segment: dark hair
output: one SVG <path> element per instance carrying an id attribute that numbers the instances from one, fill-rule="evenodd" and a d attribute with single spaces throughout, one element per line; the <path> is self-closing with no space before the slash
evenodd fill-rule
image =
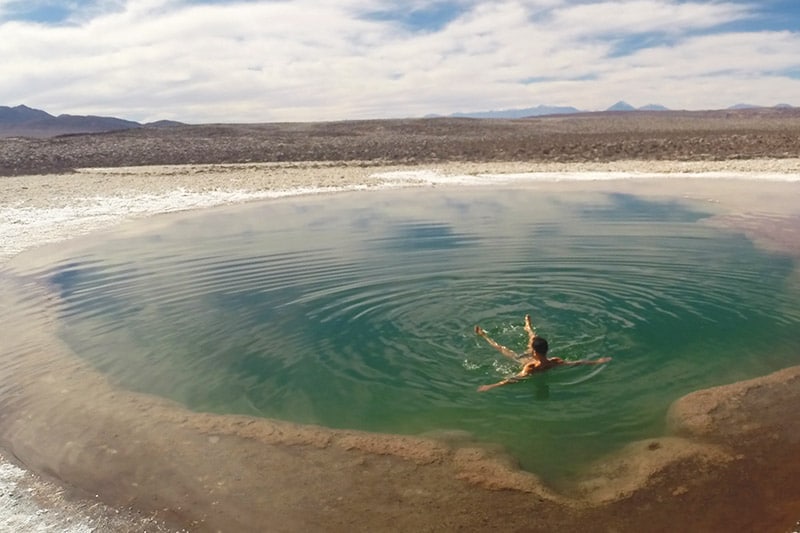
<path id="1" fill-rule="evenodd" d="M 533 346 L 534 351 L 542 355 L 546 355 L 548 351 L 549 347 L 548 342 L 542 337 L 534 337 Z"/>

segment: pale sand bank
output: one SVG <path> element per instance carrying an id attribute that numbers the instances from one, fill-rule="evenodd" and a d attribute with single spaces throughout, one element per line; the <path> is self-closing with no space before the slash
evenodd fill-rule
<path id="1" fill-rule="evenodd" d="M 297 194 L 409 186 L 489 184 L 509 181 L 519 183 L 534 180 L 539 183 L 580 180 L 588 183 L 604 181 L 645 180 L 668 175 L 672 178 L 728 178 L 774 182 L 800 181 L 800 159 L 705 162 L 631 161 L 589 164 L 527 163 L 464 163 L 418 167 L 375 166 L 367 163 L 306 163 L 227 165 L 193 165 L 84 169 L 69 175 L 43 175 L 0 178 L 0 262 L 25 249 L 49 242 L 56 242 L 128 219 L 152 214 Z M 751 207 L 758 202 L 742 197 L 740 202 Z M 712 185 L 711 192 L 718 194 L 725 192 Z M 737 200 L 729 195 L 724 199 L 729 202 Z"/>
<path id="2" fill-rule="evenodd" d="M 328 430 L 273 421 L 192 413 L 167 401 L 114 389 L 98 374 L 83 366 L 50 332 L 32 331 L 23 324 L 7 324 L 12 352 L 26 355 L 13 364 L 17 378 L 13 392 L 0 399 L 0 442 L 27 466 L 97 494 L 112 506 L 130 506 L 169 521 L 201 529 L 290 531 L 324 526 L 328 530 L 452 530 L 496 523 L 539 530 L 602 529 L 633 530 L 643 523 L 658 531 L 676 525 L 675 509 L 709 522 L 721 526 L 730 508 L 730 524 L 789 528 L 800 514 L 800 483 L 774 477 L 779 469 L 800 478 L 800 426 L 794 413 L 800 402 L 800 369 L 792 368 L 757 380 L 701 391 L 677 401 L 671 412 L 672 436 L 634 444 L 598 464 L 570 494 L 558 493 L 515 467 L 513 459 L 459 439 L 443 440 Z M 703 163 L 631 162 L 591 165 L 473 164 L 415 167 L 315 164 L 148 167 L 84 170 L 72 175 L 2 178 L 0 197 L 0 255 L 5 261 L 23 249 L 68 238 L 135 217 L 291 194 L 404 186 L 479 185 L 508 181 L 542 190 L 604 190 L 705 200 L 717 204 L 725 214 L 716 222 L 744 230 L 762 245 L 799 256 L 800 159 Z M 728 491 L 744 481 L 787 495 L 786 502 L 772 503 L 769 518 L 760 499 L 743 515 L 734 496 L 720 503 L 707 494 L 722 482 Z M 537 516 L 535 527 L 519 508 Z M 40 345 L 46 337 L 48 350 L 26 348 Z M 639 509 L 645 501 L 649 514 Z"/>

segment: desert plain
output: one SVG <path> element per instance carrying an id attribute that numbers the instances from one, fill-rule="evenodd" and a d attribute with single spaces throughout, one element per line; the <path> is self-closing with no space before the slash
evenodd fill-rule
<path id="1" fill-rule="evenodd" d="M 501 528 L 513 531 L 797 531 L 800 506 L 800 367 L 791 367 L 756 379 L 698 391 L 677 400 L 670 409 L 665 436 L 638 442 L 599 462 L 571 492 L 555 491 L 532 474 L 518 469 L 513 458 L 460 437 L 379 435 L 290 424 L 280 421 L 195 413 L 169 401 L 118 389 L 75 357 L 48 331 L 32 330 L 9 318 L 2 353 L 14 358 L 0 389 L 0 450 L 8 463 L 26 468 L 29 486 L 41 486 L 43 506 L 73 506 L 90 514 L 97 531 L 486 531 Z M 729 213 L 714 222 L 748 235 L 757 245 L 800 259 L 800 109 L 734 111 L 599 113 L 514 120 L 426 119 L 294 124 L 177 126 L 45 139 L 1 139 L 0 149 L 0 209 L 66 209 L 97 201 L 112 206 L 102 213 L 76 210 L 54 229 L 20 217 L 5 227 L 2 262 L 46 261 L 46 248 L 33 248 L 164 211 L 267 198 L 294 191 L 320 192 L 393 186 L 432 186 L 423 176 L 495 176 L 546 173 L 550 178 L 527 185 L 556 191 L 595 190 L 695 199 L 721 204 Z M 579 172 L 604 176 L 603 180 L 558 180 L 558 175 Z M 142 209 L 140 204 L 167 196 L 174 200 Z"/>

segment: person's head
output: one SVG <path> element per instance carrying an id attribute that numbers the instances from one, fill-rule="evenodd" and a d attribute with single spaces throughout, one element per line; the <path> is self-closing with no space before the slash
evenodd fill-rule
<path id="1" fill-rule="evenodd" d="M 534 338 L 532 345 L 535 354 L 542 356 L 546 356 L 549 348 L 548 343 L 543 337 L 538 336 Z"/>

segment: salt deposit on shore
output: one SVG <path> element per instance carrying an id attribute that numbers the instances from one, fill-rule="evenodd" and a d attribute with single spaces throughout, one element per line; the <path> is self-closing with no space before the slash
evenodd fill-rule
<path id="1" fill-rule="evenodd" d="M 328 163 L 229 165 L 198 165 L 96 169 L 85 169 L 73 174 L 12 177 L 0 178 L 0 262 L 27 248 L 76 236 L 129 219 L 153 214 L 298 194 L 406 186 L 455 185 L 483 185 L 500 182 L 641 179 L 669 176 L 673 178 L 720 177 L 759 180 L 800 181 L 800 159 L 699 162 L 634 161 L 588 164 L 463 163 L 438 166 L 414 167 L 381 167 L 364 164 L 346 166 Z"/>
<path id="2" fill-rule="evenodd" d="M 75 174 L 0 178 L 0 265 L 25 249 L 70 238 L 131 219 L 168 212 L 292 195 L 392 187 L 453 185 L 484 185 L 500 182 L 541 182 L 631 180 L 667 177 L 737 179 L 749 180 L 755 195 L 763 182 L 800 182 L 800 159 L 705 162 L 636 161 L 590 164 L 568 164 L 483 163 L 417 167 L 381 167 L 364 164 L 347 166 L 329 163 L 146 167 L 81 170 Z M 97 503 L 62 497 L 62 490 L 3 460 L 0 464 L 0 530 L 29 531 L 124 531 L 122 523 L 130 524 L 131 530 L 161 531 L 163 526 L 148 518 L 132 514 L 117 518 L 118 511 Z M 712 181 L 693 194 L 709 194 L 708 200 L 744 205 L 749 201 L 715 189 Z M 790 196 L 779 209 L 790 211 L 797 201 Z"/>

